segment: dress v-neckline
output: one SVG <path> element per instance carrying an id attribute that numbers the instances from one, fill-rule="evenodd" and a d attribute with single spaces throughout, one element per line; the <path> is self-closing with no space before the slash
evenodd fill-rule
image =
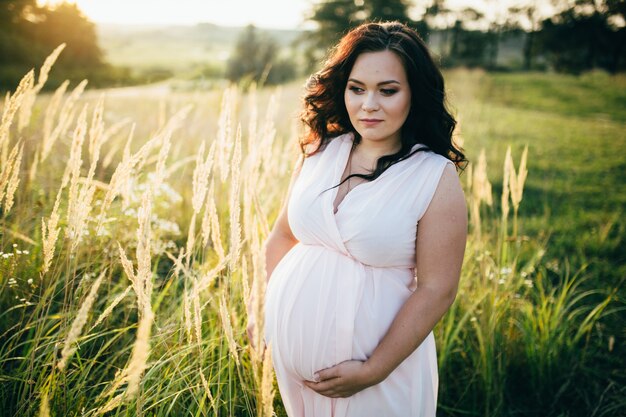
<path id="1" fill-rule="evenodd" d="M 345 158 L 341 154 L 342 158 L 340 160 L 341 164 L 339 166 L 344 168 L 339 171 L 339 178 L 337 179 L 337 175 L 333 175 L 334 184 L 341 182 L 343 175 L 347 168 L 350 161 L 351 155 L 354 149 L 354 139 L 349 137 L 348 143 L 349 145 L 347 155 Z M 366 184 L 366 182 L 355 185 L 352 189 L 349 189 L 340 201 L 339 201 L 335 207 L 335 200 L 336 200 L 340 190 L 340 185 L 334 188 L 333 194 L 331 202 L 332 209 L 335 216 L 337 214 L 341 206 L 347 197 L 357 188 L 362 185 Z M 343 142 L 339 145 L 343 146 L 345 144 Z"/>
<path id="2" fill-rule="evenodd" d="M 340 147 L 340 159 L 338 162 L 339 168 L 339 172 L 333 176 L 333 184 L 337 184 L 341 181 L 343 174 L 346 170 L 350 159 L 354 142 L 354 137 L 350 134 L 347 136 L 348 140 L 342 140 Z M 335 201 L 339 192 L 339 186 L 335 187 L 333 190 L 331 201 L 331 209 L 334 216 L 338 214 L 343 204 L 349 196 L 358 188 L 372 183 L 378 179 L 378 178 L 372 181 L 367 181 L 356 185 L 344 195 L 342 199 L 338 202 L 335 208 Z"/>
<path id="3" fill-rule="evenodd" d="M 347 134 L 347 140 L 343 139 L 340 144 L 340 148 L 338 152 L 339 156 L 339 160 L 335 169 L 339 171 L 334 173 L 332 177 L 334 185 L 339 183 L 347 167 L 352 147 L 354 142 L 354 138 L 352 134 Z M 403 161 L 400 161 L 385 170 L 383 173 L 373 180 L 358 184 L 345 194 L 335 208 L 335 203 L 339 190 L 339 186 L 333 188 L 332 197 L 330 200 L 331 209 L 331 213 L 335 216 L 339 214 L 340 210 L 347 198 L 361 187 L 371 185 L 387 174 L 394 166 Z M 410 153 L 414 151 L 416 147 L 425 145 L 420 144 L 415 144 L 409 152 Z"/>

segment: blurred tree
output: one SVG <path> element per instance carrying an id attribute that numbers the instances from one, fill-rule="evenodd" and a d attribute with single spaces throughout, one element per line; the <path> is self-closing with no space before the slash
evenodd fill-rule
<path id="1" fill-rule="evenodd" d="M 541 16 L 539 12 L 538 4 L 538 0 L 532 0 L 524 4 L 513 6 L 507 10 L 512 19 L 512 28 L 515 28 L 524 30 L 524 38 L 522 50 L 523 62 L 523 69 L 530 70 L 533 65 L 533 59 L 537 52 L 536 41 L 537 35 L 540 29 Z"/>
<path id="2" fill-rule="evenodd" d="M 623 64 L 625 52 L 624 46 L 624 1 L 575 0 L 568 8 L 542 22 L 539 39 L 542 52 L 557 71 L 565 71 L 575 73 L 595 68 L 602 68 L 612 72 L 623 69 Z"/>
<path id="3" fill-rule="evenodd" d="M 236 44 L 233 52 L 227 64 L 226 76 L 230 81 L 247 83 L 255 82 L 261 85 L 267 83 L 274 84 L 286 81 L 295 76 L 295 64 L 291 61 L 287 59 L 278 59 L 279 50 L 276 42 L 270 37 L 265 34 L 259 34 L 254 25 L 248 25 L 239 37 Z"/>
<path id="4" fill-rule="evenodd" d="M 317 46 L 324 49 L 334 44 L 351 28 L 356 26 L 364 21 L 366 17 L 363 0 L 324 0 L 314 4 L 313 9 L 307 20 L 315 22 L 318 26 L 317 30 L 311 34 L 310 40 Z"/>
<path id="5" fill-rule="evenodd" d="M 612 54 L 608 69 L 612 72 L 616 72 L 623 68 L 626 64 L 624 61 L 626 57 L 626 0 L 607 0 L 607 21 L 614 34 L 614 41 L 612 44 Z"/>
<path id="6" fill-rule="evenodd" d="M 35 57 L 32 56 L 32 46 L 29 41 L 28 37 L 36 23 L 40 18 L 38 13 L 40 9 L 37 5 L 36 0 L 0 0 L 0 67 L 17 62 L 26 62 L 33 65 L 37 62 Z"/>
<path id="7" fill-rule="evenodd" d="M 307 20 L 315 22 L 318 26 L 318 30 L 312 34 L 314 42 L 321 48 L 326 48 L 334 44 L 350 29 L 368 21 L 386 21 L 397 20 L 411 25 L 415 23 L 408 16 L 409 3 L 405 0 L 323 0 L 313 4 L 313 9 Z"/>
<path id="8" fill-rule="evenodd" d="M 47 8 L 42 10 L 42 19 L 36 26 L 33 34 L 37 43 L 43 45 L 48 49 L 52 49 L 62 43 L 67 43 L 67 48 L 59 58 L 58 65 L 67 68 L 94 68 L 103 66 L 103 55 L 99 46 L 94 24 L 86 18 L 75 4 L 69 3 L 63 3 L 52 9 Z"/>
<path id="9" fill-rule="evenodd" d="M 366 0 L 363 1 L 368 20 L 373 21 L 377 20 L 384 21 L 391 21 L 396 20 L 405 23 L 412 23 L 408 16 L 408 2 L 404 0 Z"/>
<path id="10" fill-rule="evenodd" d="M 30 68 L 41 65 L 46 56 L 60 44 L 65 42 L 67 46 L 57 62 L 50 81 L 46 86 L 50 88 L 67 78 L 74 80 L 88 78 L 98 84 L 101 79 L 109 78 L 111 68 L 104 64 L 101 51 L 98 45 L 95 28 L 74 4 L 62 3 L 54 7 L 39 7 L 36 0 L 0 0 L 0 88 L 13 89 L 20 79 Z"/>
<path id="11" fill-rule="evenodd" d="M 365 22 L 372 21 L 386 21 L 397 20 L 415 27 L 422 34 L 427 33 L 425 25 L 411 20 L 408 15 L 409 2 L 405 0 L 322 0 L 314 3 L 310 12 L 305 20 L 314 22 L 318 26 L 315 31 L 306 33 L 300 40 L 306 45 L 305 54 L 309 65 L 307 72 L 313 71 L 326 54 L 329 47 L 337 43 L 340 38 L 349 30 Z"/>
<path id="12" fill-rule="evenodd" d="M 479 66 L 485 64 L 485 56 L 489 39 L 489 35 L 479 30 L 465 29 L 464 22 L 476 22 L 484 18 L 484 14 L 476 9 L 470 7 L 466 7 L 457 14 L 457 19 L 452 29 L 452 35 L 449 60 L 452 64 L 457 65 Z"/>
<path id="13" fill-rule="evenodd" d="M 450 40 L 451 28 L 456 19 L 452 10 L 447 7 L 446 0 L 432 0 L 430 4 L 426 6 L 420 23 L 423 36 L 425 40 L 428 40 L 432 31 L 436 31 L 440 34 L 439 50 L 439 54 L 442 60 L 446 60 L 450 53 L 451 44 Z"/>

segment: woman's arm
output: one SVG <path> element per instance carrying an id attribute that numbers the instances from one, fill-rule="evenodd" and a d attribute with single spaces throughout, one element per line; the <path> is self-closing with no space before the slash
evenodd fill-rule
<path id="1" fill-rule="evenodd" d="M 349 396 L 367 387 L 381 382 L 405 359 L 419 346 L 452 304 L 456 295 L 467 235 L 467 213 L 464 196 L 457 174 L 452 166 L 446 165 L 434 196 L 426 212 L 419 223 L 416 241 L 416 262 L 417 288 L 404 304 L 394 319 L 388 331 L 367 361 L 347 361 L 318 373 L 320 382 L 304 382 L 320 394 L 332 397 L 344 397 Z"/>

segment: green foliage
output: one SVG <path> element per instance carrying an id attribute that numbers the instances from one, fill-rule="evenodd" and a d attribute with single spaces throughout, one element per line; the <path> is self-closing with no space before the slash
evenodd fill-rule
<path id="1" fill-rule="evenodd" d="M 279 49 L 277 43 L 266 34 L 259 34 L 257 29 L 253 25 L 249 25 L 240 36 L 236 44 L 233 52 L 227 64 L 226 77 L 230 80 L 236 82 L 242 82 L 246 85 L 252 82 L 262 85 L 266 83 L 271 84 L 275 84 L 282 83 L 294 78 L 296 74 L 295 63 L 291 60 L 287 58 L 279 58 Z"/>
<path id="2" fill-rule="evenodd" d="M 337 42 L 341 37 L 351 29 L 365 22 L 372 21 L 385 21 L 396 20 L 419 27 L 421 33 L 426 34 L 426 25 L 413 22 L 408 16 L 408 2 L 404 0 L 322 0 L 313 4 L 312 8 L 308 15 L 307 20 L 314 22 L 318 25 L 318 29 L 303 36 L 302 40 L 307 46 L 307 52 L 309 69 L 313 70 L 317 64 L 323 57 L 327 49 Z"/>
<path id="3" fill-rule="evenodd" d="M 61 75 L 50 80 L 47 86 L 49 88 L 57 86 L 66 78 L 76 81 L 86 78 L 90 79 L 94 85 L 102 84 L 118 73 L 114 71 L 108 72 L 111 68 L 104 63 L 102 53 L 98 45 L 94 24 L 88 21 L 75 4 L 62 3 L 53 8 L 39 7 L 35 1 L 8 1 L 0 3 L 0 21 L 9 22 L 0 26 L 0 88 L 13 90 L 26 71 L 38 64 L 53 50 L 62 43 L 68 44 L 56 65 L 56 73 Z"/>
<path id="4" fill-rule="evenodd" d="M 577 8 L 573 7 L 544 21 L 539 35 L 540 49 L 546 56 L 551 65 L 558 71 L 576 73 L 594 68 L 602 68 L 614 73 L 620 70 L 626 69 L 626 49 L 624 45 L 626 41 L 626 28 L 612 28 L 609 22 L 610 13 L 602 13 L 597 10 L 590 14 L 579 13 Z"/>

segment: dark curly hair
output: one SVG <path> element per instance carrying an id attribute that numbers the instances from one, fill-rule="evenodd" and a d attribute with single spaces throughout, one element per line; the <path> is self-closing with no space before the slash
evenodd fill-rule
<path id="1" fill-rule="evenodd" d="M 395 22 L 369 23 L 363 24 L 348 32 L 332 50 L 322 69 L 310 77 L 307 83 L 304 98 L 305 107 L 300 118 L 308 128 L 308 132 L 300 141 L 300 147 L 304 156 L 311 156 L 325 147 L 331 139 L 339 135 L 352 132 L 356 143 L 360 141 L 360 136 L 351 124 L 344 100 L 344 93 L 349 75 L 358 56 L 365 52 L 391 51 L 398 55 L 404 65 L 411 93 L 411 108 L 401 131 L 402 148 L 396 153 L 379 157 L 375 170 L 370 175 L 358 174 L 350 174 L 372 181 L 390 166 L 422 150 L 429 150 L 445 157 L 454 162 L 456 166 L 462 168 L 467 161 L 462 151 L 455 146 L 452 140 L 452 135 L 457 122 L 447 108 L 443 77 L 425 44 L 416 31 L 401 23 Z M 426 145 L 411 153 L 411 148 L 418 143 Z M 312 153 L 306 151 L 313 148 Z"/>

